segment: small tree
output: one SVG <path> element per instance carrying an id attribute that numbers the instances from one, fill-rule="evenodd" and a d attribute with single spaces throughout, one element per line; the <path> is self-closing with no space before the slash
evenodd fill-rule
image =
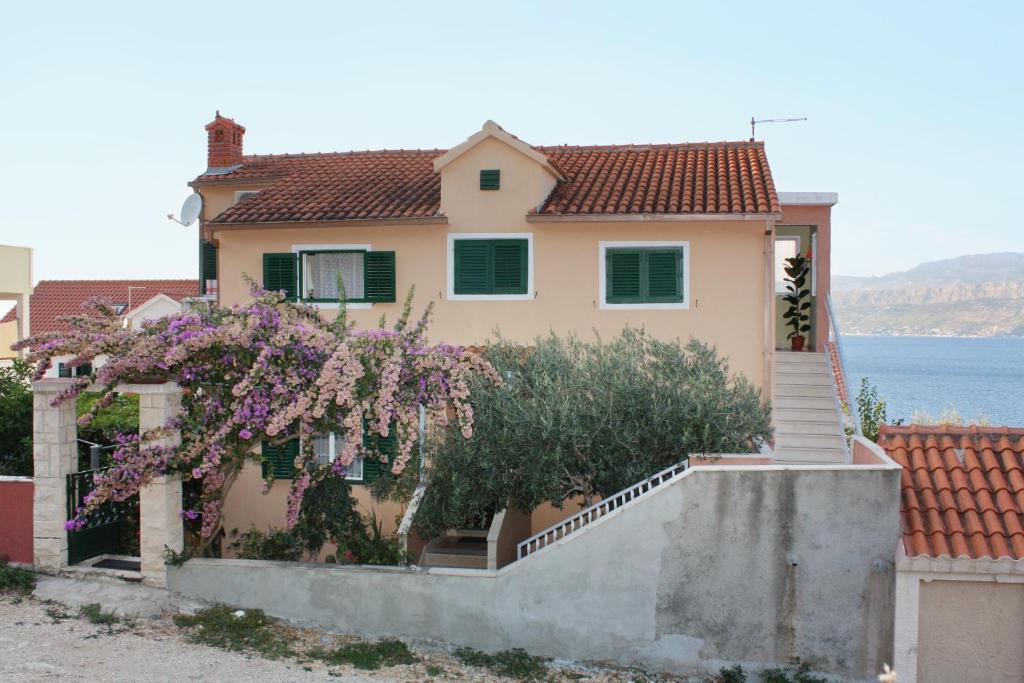
<path id="1" fill-rule="evenodd" d="M 886 402 L 878 397 L 878 390 L 865 376 L 861 380 L 856 402 L 861 424 L 861 430 L 865 438 L 873 442 L 879 441 L 880 427 L 888 422 Z M 894 424 L 901 424 L 903 420 L 898 420 Z"/>
<path id="2" fill-rule="evenodd" d="M 786 285 L 787 292 L 782 298 L 789 306 L 783 314 L 786 326 L 791 328 L 787 336 L 788 339 L 800 338 L 800 342 L 794 343 L 794 348 L 802 348 L 803 334 L 811 330 L 809 310 L 811 306 L 810 297 L 809 275 L 810 269 L 809 261 L 803 255 L 797 254 L 785 261 Z"/>
<path id="3" fill-rule="evenodd" d="M 580 496 L 586 504 L 624 488 L 694 454 L 752 451 L 771 434 L 768 405 L 744 378 L 730 375 L 726 363 L 709 347 L 693 340 L 686 346 L 658 341 L 641 331 L 628 329 L 609 343 L 551 336 L 537 340 L 529 350 L 502 340 L 486 349 L 485 356 L 505 382 L 500 385 L 472 380 L 476 419 L 472 438 L 464 439 L 452 428 L 439 433 L 430 472 L 430 485 L 417 518 L 417 526 L 428 532 L 485 525 L 493 512 L 507 504 L 527 513 L 546 501 L 559 507 L 567 499 Z"/>
<path id="4" fill-rule="evenodd" d="M 33 472 L 32 438 L 33 402 L 29 380 L 32 375 L 32 366 L 20 359 L 14 359 L 12 366 L 0 368 L 0 475 L 19 476 L 31 476 Z"/>

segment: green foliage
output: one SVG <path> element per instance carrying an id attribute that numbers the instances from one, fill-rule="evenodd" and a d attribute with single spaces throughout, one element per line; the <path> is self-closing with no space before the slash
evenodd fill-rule
<path id="1" fill-rule="evenodd" d="M 761 673 L 761 679 L 762 683 L 828 683 L 827 679 L 825 678 L 812 675 L 810 667 L 808 663 L 797 659 L 795 665 L 786 669 L 778 668 L 767 669 Z"/>
<path id="2" fill-rule="evenodd" d="M 798 254 L 785 261 L 786 284 L 787 292 L 782 297 L 789 307 L 783 314 L 786 327 L 792 328 L 786 337 L 790 339 L 811 331 L 809 310 L 811 306 L 810 298 L 811 292 L 809 279 L 810 273 L 810 262 L 803 256 Z"/>
<path id="3" fill-rule="evenodd" d="M 33 476 L 32 444 L 32 425 L 33 403 L 30 382 L 33 372 L 32 367 L 20 359 L 15 359 L 12 366 L 0 368 L 0 475 L 15 476 Z"/>
<path id="4" fill-rule="evenodd" d="M 36 578 L 33 573 L 23 569 L 10 566 L 7 556 L 0 556 L 0 592 L 4 592 L 9 591 L 24 595 L 30 594 L 34 589 L 36 582 Z"/>
<path id="5" fill-rule="evenodd" d="M 253 652 L 270 659 L 276 659 L 294 655 L 291 640 L 277 625 L 277 620 L 266 615 L 262 610 L 254 609 L 244 610 L 243 616 L 235 616 L 236 610 L 226 605 L 217 605 L 197 611 L 195 615 L 175 615 L 173 621 L 179 628 L 188 629 L 188 637 L 193 642 L 231 651 L 244 652 Z"/>
<path id="6" fill-rule="evenodd" d="M 434 442 L 430 484 L 416 520 L 418 529 L 437 534 L 448 528 L 479 528 L 487 524 L 492 513 L 507 503 L 527 513 L 546 501 L 560 507 L 565 500 L 580 495 L 587 501 L 614 493 L 694 454 L 749 452 L 771 435 L 769 409 L 757 390 L 742 377 L 733 376 L 713 348 L 692 340 L 687 346 L 655 340 L 642 331 L 627 329 L 611 341 L 584 342 L 575 337 L 561 338 L 554 335 L 538 339 L 529 351 L 501 339 L 484 353 L 504 381 L 500 386 L 480 379 L 471 382 L 474 411 L 473 435 L 466 440 L 455 425 L 441 432 Z"/>
<path id="7" fill-rule="evenodd" d="M 382 530 L 382 522 L 377 519 L 375 513 L 371 512 L 367 530 L 357 539 L 358 544 L 349 548 L 354 555 L 350 559 L 342 557 L 341 561 L 371 565 L 382 565 L 386 566 L 403 565 L 408 564 L 408 557 L 402 545 L 397 537 L 393 535 L 385 535 Z M 344 555 L 344 551 L 339 545 L 339 555 Z"/>
<path id="8" fill-rule="evenodd" d="M 878 397 L 878 390 L 866 377 L 861 379 L 860 386 L 856 399 L 857 407 L 861 425 L 861 430 L 865 438 L 873 442 L 877 442 L 880 434 L 880 427 L 888 422 L 886 402 Z M 903 420 L 899 419 L 893 424 L 902 424 Z"/>
<path id="9" fill-rule="evenodd" d="M 541 680 L 548 672 L 544 658 L 529 655 L 524 649 L 516 648 L 492 654 L 487 654 L 471 648 L 460 647 L 456 649 L 453 654 L 461 662 L 465 665 L 489 669 L 492 673 L 500 676 L 527 681 Z"/>
<path id="10" fill-rule="evenodd" d="M 741 665 L 736 665 L 730 668 L 722 668 L 713 680 L 713 683 L 746 683 L 747 677 Z"/>
<path id="11" fill-rule="evenodd" d="M 404 642 L 394 639 L 384 639 L 374 643 L 366 643 L 360 642 L 343 645 L 331 650 L 325 650 L 321 648 L 315 648 L 306 653 L 309 657 L 321 660 L 332 665 L 350 664 L 356 668 L 367 670 L 374 670 L 384 667 L 418 663 L 419 658 L 411 652 Z"/>
<path id="12" fill-rule="evenodd" d="M 99 409 L 89 425 L 78 429 L 78 438 L 105 446 L 113 444 L 118 433 L 129 434 L 137 434 L 139 429 L 139 397 L 135 394 L 117 394 L 109 405 Z M 103 394 L 95 392 L 85 392 L 76 397 L 76 408 L 78 417 L 91 412 Z M 80 443 L 80 469 L 88 469 L 89 457 L 88 445 Z M 112 465 L 111 449 L 102 450 L 101 467 Z"/>
<path id="13" fill-rule="evenodd" d="M 303 546 L 301 541 L 293 532 L 271 528 L 266 534 L 252 527 L 249 531 L 239 533 L 237 529 L 233 529 L 229 535 L 233 540 L 227 545 L 239 558 L 258 560 L 274 560 L 297 561 L 302 558 Z"/>
<path id="14" fill-rule="evenodd" d="M 323 476 L 316 485 L 307 490 L 301 505 L 299 517 L 291 533 L 301 546 L 316 558 L 326 542 L 330 541 L 338 545 L 348 545 L 365 534 L 364 525 L 351 494 L 351 487 L 344 478 L 337 476 Z"/>
<path id="15" fill-rule="evenodd" d="M 99 625 L 111 625 L 121 622 L 120 618 L 111 612 L 104 612 L 99 603 L 91 603 L 80 606 L 79 610 L 79 615 L 84 618 L 92 624 Z"/>

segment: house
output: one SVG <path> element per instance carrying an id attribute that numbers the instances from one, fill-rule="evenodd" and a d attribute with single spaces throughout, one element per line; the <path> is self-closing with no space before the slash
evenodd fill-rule
<path id="1" fill-rule="evenodd" d="M 879 442 L 892 459 L 902 466 L 901 507 L 902 540 L 896 555 L 895 667 L 901 682 L 1024 681 L 1024 516 L 1024 428 L 918 426 L 883 426 Z"/>
<path id="2" fill-rule="evenodd" d="M 19 338 L 68 329 L 68 325 L 62 319 L 68 316 L 88 314 L 88 301 L 98 297 L 109 300 L 127 328 L 137 328 L 145 321 L 180 312 L 185 299 L 198 296 L 199 286 L 198 280 L 44 280 L 37 283 L 28 298 L 27 308 L 32 317 L 24 316 Z M 88 374 L 90 368 L 86 366 L 72 368 L 64 363 L 72 357 L 58 359 L 47 372 L 47 377 L 66 377 Z M 18 308 L 14 308 L 0 322 L 0 326 L 18 321 Z"/>
<path id="3" fill-rule="evenodd" d="M 203 200 L 199 232 L 200 271 L 205 295 L 227 306 L 249 299 L 247 277 L 334 316 L 338 308 L 338 275 L 344 284 L 349 317 L 362 327 L 374 326 L 382 314 L 397 319 L 405 293 L 415 286 L 417 308 L 435 303 L 430 337 L 450 343 L 479 345 L 496 333 L 523 344 L 545 333 L 615 336 L 625 326 L 642 327 L 658 338 L 684 341 L 693 337 L 716 346 L 733 368 L 776 401 L 775 455 L 779 462 L 850 462 L 825 348 L 829 344 L 830 215 L 835 193 L 777 193 L 763 142 L 752 141 L 589 146 L 531 146 L 491 121 L 452 149 L 385 150 L 320 154 L 244 155 L 245 127 L 219 114 L 206 127 L 208 146 L 207 169 L 190 183 Z M 782 321 L 782 260 L 798 253 L 812 255 L 809 353 L 791 354 Z M 275 483 L 271 502 L 255 500 L 259 470 L 251 467 L 251 482 L 235 487 L 224 511 L 228 519 L 257 514 L 256 525 L 282 524 L 286 483 Z M 269 453 L 290 471 L 288 454 Z"/>

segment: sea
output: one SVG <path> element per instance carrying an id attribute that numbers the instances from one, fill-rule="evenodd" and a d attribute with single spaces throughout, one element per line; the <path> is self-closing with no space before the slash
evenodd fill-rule
<path id="1" fill-rule="evenodd" d="M 917 410 L 936 417 L 950 409 L 956 410 L 969 424 L 985 420 L 988 424 L 1024 427 L 1024 337 L 966 338 L 958 337 L 862 336 L 844 335 L 842 339 L 852 395 L 856 395 L 862 376 L 878 387 L 879 397 L 886 401 L 889 422 L 901 418 L 909 422 Z"/>

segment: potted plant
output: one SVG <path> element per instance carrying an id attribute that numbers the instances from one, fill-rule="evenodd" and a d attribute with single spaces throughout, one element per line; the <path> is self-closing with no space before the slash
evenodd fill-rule
<path id="1" fill-rule="evenodd" d="M 791 340 L 791 347 L 793 351 L 800 351 L 804 349 L 805 341 L 804 333 L 811 331 L 809 310 L 811 306 L 810 297 L 811 293 L 809 283 L 810 262 L 802 255 L 798 254 L 785 260 L 786 286 L 787 292 L 782 298 L 789 306 L 783 315 L 787 327 L 792 329 L 786 337 Z"/>

